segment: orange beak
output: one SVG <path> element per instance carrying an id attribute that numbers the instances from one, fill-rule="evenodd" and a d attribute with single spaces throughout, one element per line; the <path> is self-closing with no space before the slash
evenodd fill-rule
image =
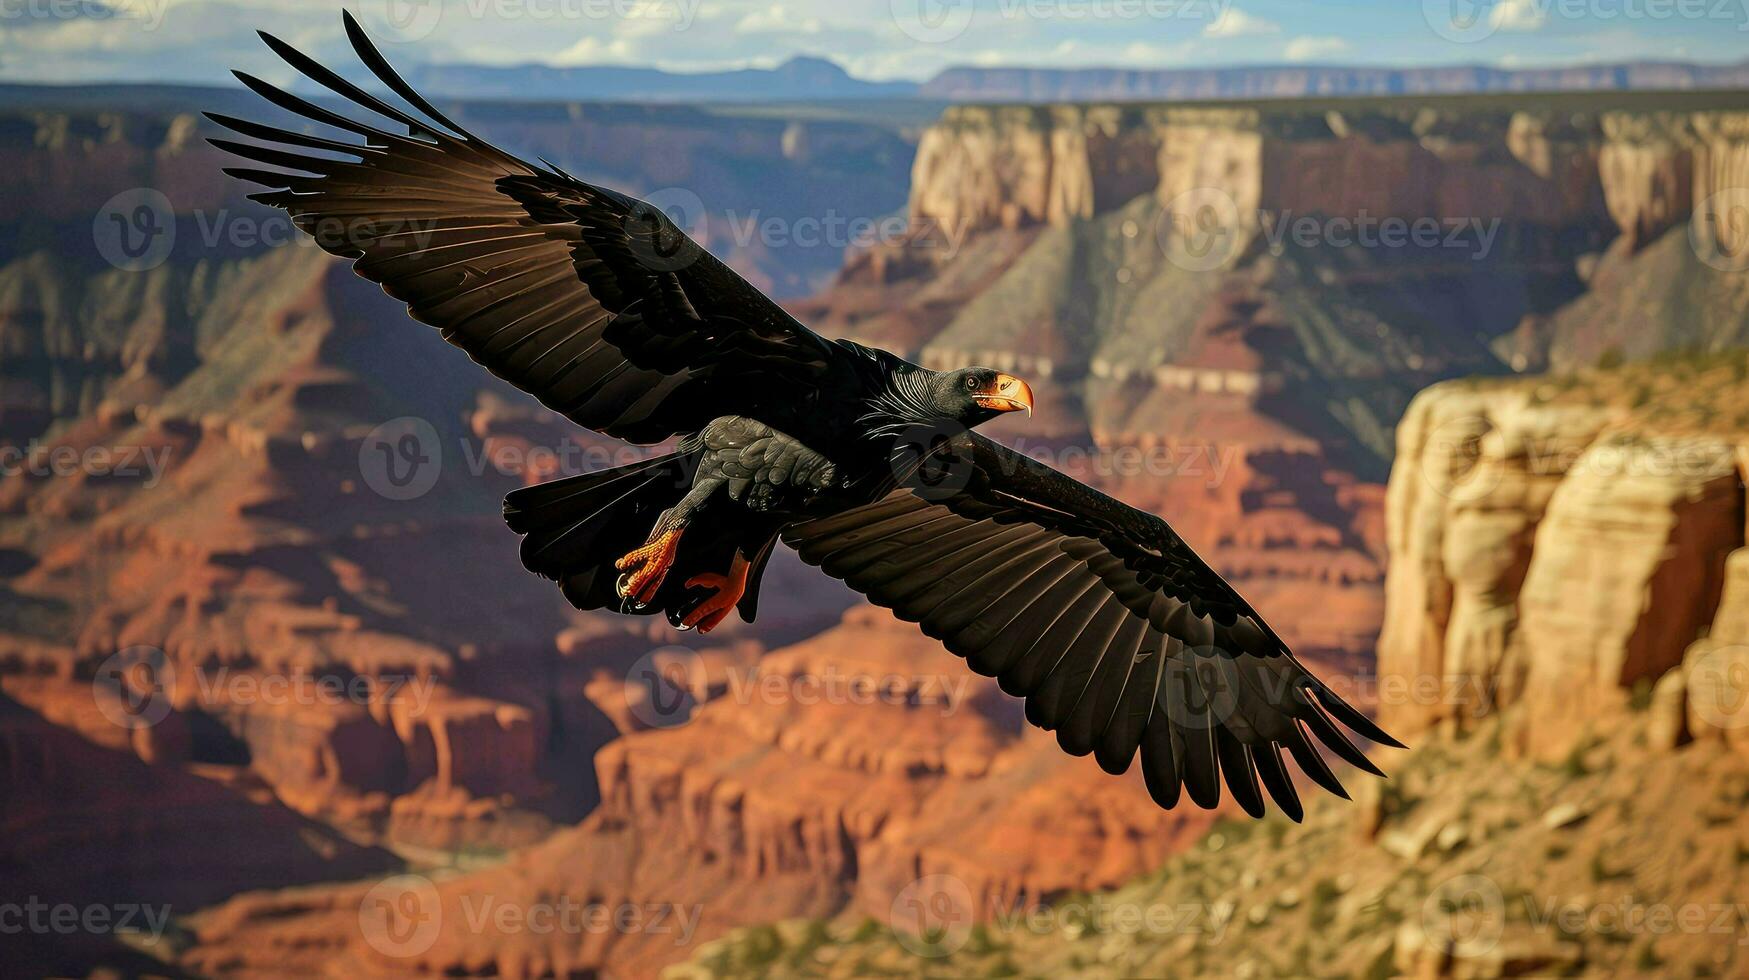
<path id="1" fill-rule="evenodd" d="M 1023 410 L 1030 416 L 1034 405 L 1032 390 L 1026 382 L 1016 377 L 1006 374 L 998 374 L 989 390 L 974 395 L 974 400 L 980 407 L 999 412 L 1007 412 Z"/>

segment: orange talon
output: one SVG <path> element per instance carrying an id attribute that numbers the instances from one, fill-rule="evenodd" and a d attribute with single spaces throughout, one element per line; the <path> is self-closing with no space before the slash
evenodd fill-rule
<path id="1" fill-rule="evenodd" d="M 697 627 L 701 634 L 709 632 L 722 622 L 734 608 L 744 593 L 749 571 L 749 563 L 737 550 L 728 574 L 704 573 L 694 576 L 685 583 L 688 588 L 705 587 L 716 589 L 715 593 L 686 615 L 682 621 L 682 628 Z"/>
<path id="2" fill-rule="evenodd" d="M 621 598 L 631 597 L 641 605 L 648 605 L 653 600 L 674 560 L 681 534 L 681 530 L 667 530 L 652 542 L 625 555 L 616 562 L 616 569 L 630 574 L 621 576 L 616 587 Z"/>

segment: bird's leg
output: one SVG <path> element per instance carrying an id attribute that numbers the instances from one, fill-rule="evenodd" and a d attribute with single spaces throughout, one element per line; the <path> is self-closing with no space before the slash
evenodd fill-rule
<path id="1" fill-rule="evenodd" d="M 643 546 L 628 553 L 617 561 L 615 567 L 626 574 L 621 575 L 616 585 L 618 593 L 622 598 L 630 598 L 643 607 L 652 602 L 675 558 L 683 528 L 671 528 L 656 534 Z"/>
<path id="2" fill-rule="evenodd" d="M 716 591 L 687 614 L 682 621 L 682 628 L 697 627 L 700 633 L 708 633 L 724 620 L 743 596 L 749 573 L 749 563 L 737 548 L 727 574 L 703 573 L 694 576 L 685 583 L 688 588 L 707 587 Z"/>

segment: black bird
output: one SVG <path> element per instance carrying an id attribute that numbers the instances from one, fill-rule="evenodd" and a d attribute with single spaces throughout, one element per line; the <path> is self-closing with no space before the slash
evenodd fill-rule
<path id="1" fill-rule="evenodd" d="M 269 34 L 262 39 L 295 69 L 378 118 L 363 123 L 238 72 L 240 81 L 275 105 L 357 139 L 335 139 L 208 113 L 253 144 L 215 138 L 214 145 L 277 170 L 234 168 L 225 172 L 270 188 L 252 199 L 287 210 L 299 226 L 489 370 L 578 424 L 637 444 L 679 438 L 677 450 L 645 461 L 511 492 L 504 508 L 527 568 L 555 580 L 577 608 L 665 614 L 677 627 L 709 630 L 733 610 L 754 619 L 761 573 L 777 542 L 919 627 L 1026 704 L 1026 717 L 1113 774 L 1125 772 L 1139 753 L 1148 791 L 1165 808 L 1185 794 L 1204 808 L 1219 802 L 1221 778 L 1247 813 L 1263 813 L 1263 789 L 1296 821 L 1302 810 L 1283 752 L 1318 785 L 1347 796 L 1316 744 L 1358 768 L 1381 775 L 1337 724 L 1379 743 L 1398 744 L 1304 668 L 1250 606 L 1159 518 L 1132 508 L 969 430 L 1001 413 L 1032 409 L 1032 390 L 1020 379 L 985 367 L 933 372 L 885 351 L 817 336 L 685 235 L 666 214 L 646 203 L 504 153 L 449 119 L 395 73 L 349 14 L 344 26 L 359 57 L 405 109 L 361 89 Z"/>

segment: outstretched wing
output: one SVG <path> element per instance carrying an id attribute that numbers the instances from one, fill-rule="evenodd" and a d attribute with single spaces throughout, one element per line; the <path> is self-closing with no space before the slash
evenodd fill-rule
<path id="1" fill-rule="evenodd" d="M 1027 720 L 1057 734 L 1061 747 L 1074 755 L 1092 754 L 1113 775 L 1126 771 L 1139 750 L 1147 788 L 1159 804 L 1170 809 L 1184 792 L 1205 809 L 1219 803 L 1221 774 L 1234 798 L 1251 815 L 1263 814 L 1262 787 L 1296 821 L 1303 812 L 1283 752 L 1315 781 L 1337 795 L 1348 795 L 1313 745 L 1320 742 L 1354 766 L 1381 775 L 1336 723 L 1377 742 L 1399 744 L 1307 671 L 1247 603 L 1163 522 L 980 436 L 964 434 L 951 440 L 933 466 L 937 489 L 915 475 L 876 503 L 791 526 L 783 537 L 801 556 L 939 640 L 981 674 L 997 677 L 1004 692 L 1025 698 Z"/>
<path id="2" fill-rule="evenodd" d="M 532 166 L 470 134 L 425 100 L 390 67 L 348 12 L 344 25 L 359 56 L 382 84 L 409 103 L 410 113 L 371 95 L 269 34 L 260 36 L 295 69 L 378 118 L 367 124 L 310 102 L 238 71 L 237 78 L 275 105 L 363 142 L 291 131 L 212 113 L 208 118 L 258 143 L 213 139 L 214 146 L 277 169 L 230 168 L 225 173 L 270 187 L 251 199 L 282 208 L 327 251 L 356 260 L 355 270 L 407 304 L 413 317 L 434 327 L 483 366 L 581 425 L 632 441 L 651 442 L 694 430 L 784 383 L 806 384 L 824 370 L 836 351 L 685 235 L 661 209 L 546 167 Z"/>

